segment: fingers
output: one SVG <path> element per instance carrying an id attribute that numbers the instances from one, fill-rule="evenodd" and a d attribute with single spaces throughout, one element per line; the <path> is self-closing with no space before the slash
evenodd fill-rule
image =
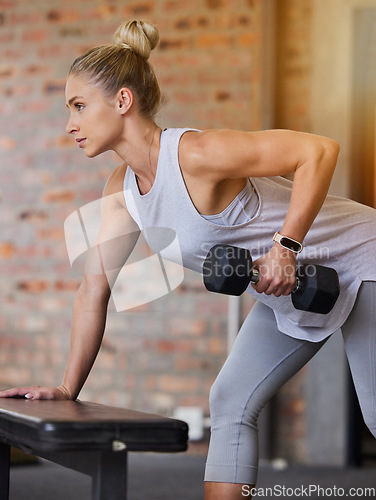
<path id="1" fill-rule="evenodd" d="M 25 398 L 31 400 L 51 400 L 58 399 L 56 396 L 55 389 L 53 388 L 49 388 L 37 386 L 34 386 L 25 396 Z"/>
<path id="2" fill-rule="evenodd" d="M 3 391 L 0 391 L 0 397 L 5 398 L 24 398 L 30 400 L 58 400 L 69 399 L 58 388 L 54 388 L 37 386 L 29 386 L 31 387 L 14 388 Z"/>
<path id="3" fill-rule="evenodd" d="M 31 387 L 28 387 L 14 388 L 3 391 L 0 391 L 0 397 L 4 398 L 8 398 L 25 397 L 28 393 L 34 389 L 35 389 L 35 386 Z"/>
<path id="4" fill-rule="evenodd" d="M 258 293 L 263 293 L 267 295 L 274 295 L 277 297 L 284 295 L 289 295 L 294 289 L 296 279 L 295 276 L 295 266 L 290 264 L 284 265 L 272 263 L 271 265 L 269 262 L 265 264 L 258 264 L 257 268 L 259 273 L 260 279 L 253 287 Z M 256 266 L 256 260 L 255 265 Z"/>
<path id="5" fill-rule="evenodd" d="M 275 245 L 269 252 L 258 259 L 254 263 L 254 268 L 258 270 L 260 278 L 259 282 L 253 286 L 258 293 L 264 293 L 267 295 L 273 295 L 277 297 L 284 295 L 289 295 L 294 289 L 296 278 L 296 255 L 289 251 L 281 249 L 280 245 Z"/>
<path id="6" fill-rule="evenodd" d="M 293 291 L 295 284 L 290 278 L 284 278 L 266 277 L 262 277 L 258 283 L 254 285 L 254 289 L 259 293 L 263 293 L 267 295 L 273 295 L 277 297 L 289 295 Z"/>
<path id="7" fill-rule="evenodd" d="M 274 295 L 278 297 L 282 295 L 288 295 L 293 291 L 295 284 L 295 267 L 289 266 L 274 265 L 266 264 L 258 265 L 257 269 L 259 273 L 260 279 L 253 287 L 258 293 L 263 293 L 267 295 Z"/>

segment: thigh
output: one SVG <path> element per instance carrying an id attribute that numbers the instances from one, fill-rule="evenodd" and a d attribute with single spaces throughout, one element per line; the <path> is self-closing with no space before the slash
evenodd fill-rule
<path id="1" fill-rule="evenodd" d="M 235 404 L 244 410 L 252 396 L 254 406 L 252 413 L 259 412 L 261 408 L 280 387 L 311 359 L 326 341 L 315 343 L 293 338 L 279 331 L 276 322 L 273 310 L 258 301 L 250 312 L 243 324 L 235 341 L 231 352 L 214 385 L 215 399 L 220 400 L 224 403 L 230 398 L 232 403 L 231 408 Z"/>
<path id="2" fill-rule="evenodd" d="M 351 313 L 341 329 L 343 335 L 346 353 L 354 383 L 364 418 L 368 426 L 375 435 L 376 427 L 376 282 L 363 282 L 359 290 L 356 302 Z"/>
<path id="3" fill-rule="evenodd" d="M 249 484 L 255 484 L 257 475 L 258 453 L 257 419 L 262 408 L 278 389 L 285 382 L 301 368 L 320 348 L 324 342 L 312 343 L 287 336 L 278 330 L 274 314 L 270 308 L 258 302 L 251 310 L 240 330 L 230 354 L 210 392 L 211 430 L 211 437 L 206 469 L 205 480 Z"/>

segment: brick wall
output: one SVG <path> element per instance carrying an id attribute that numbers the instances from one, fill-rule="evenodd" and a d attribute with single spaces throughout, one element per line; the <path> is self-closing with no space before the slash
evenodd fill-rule
<path id="1" fill-rule="evenodd" d="M 113 1 L 0 0 L 0 301 L 0 387 L 34 383 L 54 385 L 60 383 L 69 347 L 71 308 L 81 274 L 70 268 L 64 240 L 63 223 L 67 216 L 81 206 L 99 198 L 108 175 L 120 160 L 110 153 L 88 160 L 64 131 L 67 117 L 64 99 L 65 77 L 73 58 L 91 46 L 109 41 L 115 28 L 123 19 L 134 16 L 155 21 L 161 32 L 160 48 L 151 56 L 166 101 L 156 121 L 163 127 L 188 126 L 200 128 L 229 127 L 243 129 L 259 129 L 262 122 L 260 100 L 262 93 L 262 0 L 197 0 Z M 105 341 L 94 369 L 80 398 L 169 414 L 177 405 L 198 405 L 208 412 L 208 391 L 226 356 L 226 299 L 203 291 L 200 277 L 188 272 L 181 286 L 166 297 L 128 312 L 118 312 L 110 305 Z M 276 38 L 277 45 L 275 127 L 310 131 L 310 25 L 312 0 L 285 0 L 277 3 Z M 304 369 L 279 392 L 276 455 L 304 461 L 306 444 L 304 382 Z M 244 301 L 244 315 L 251 306 L 251 300 Z"/>
<path id="2" fill-rule="evenodd" d="M 70 267 L 64 242 L 63 223 L 67 216 L 81 206 L 100 197 L 106 178 L 120 160 L 110 153 L 89 161 L 65 133 L 67 115 L 64 99 L 65 76 L 74 57 L 93 45 L 108 42 L 116 26 L 125 18 L 135 16 L 149 19 L 157 24 L 161 32 L 160 50 L 152 56 L 166 102 L 157 120 L 163 126 L 226 127 L 257 129 L 261 122 L 258 99 L 261 89 L 260 53 L 262 0 L 203 0 L 115 1 L 0 0 L 0 225 L 0 301 L 0 385 L 4 387 L 34 383 L 52 385 L 60 383 L 69 346 L 71 308 L 81 275 Z M 202 291 L 201 278 L 188 272 L 183 284 L 167 297 L 131 311 L 118 313 L 110 306 L 106 337 L 99 358 L 80 398 L 112 404 L 168 413 L 177 405 L 199 405 L 207 411 L 208 389 L 226 357 L 226 299 Z"/>

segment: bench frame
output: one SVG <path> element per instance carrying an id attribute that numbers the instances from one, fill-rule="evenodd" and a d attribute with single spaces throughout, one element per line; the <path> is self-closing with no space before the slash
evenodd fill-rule
<path id="1" fill-rule="evenodd" d="M 0 400 L 0 500 L 8 500 L 10 479 L 10 446 L 15 447 L 92 477 L 92 500 L 125 500 L 127 496 L 127 451 L 179 452 L 187 450 L 188 427 L 185 422 L 156 415 L 89 403 L 67 401 L 59 402 L 46 401 Z"/>
<path id="2" fill-rule="evenodd" d="M 127 498 L 127 450 L 113 452 L 97 452 L 93 451 L 87 452 L 81 451 L 70 452 L 42 453 L 36 453 L 39 457 L 44 458 L 55 463 L 85 474 L 92 477 L 92 500 L 123 500 Z M 8 500 L 9 496 L 10 476 L 10 445 L 0 443 L 0 500 Z"/>

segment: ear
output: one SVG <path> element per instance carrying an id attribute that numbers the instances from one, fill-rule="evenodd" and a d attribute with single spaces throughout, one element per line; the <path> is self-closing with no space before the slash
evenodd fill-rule
<path id="1" fill-rule="evenodd" d="M 134 99 L 133 92 L 128 88 L 124 87 L 119 90 L 117 96 L 116 105 L 117 103 L 117 108 L 120 114 L 124 115 L 131 107 L 133 103 Z"/>

